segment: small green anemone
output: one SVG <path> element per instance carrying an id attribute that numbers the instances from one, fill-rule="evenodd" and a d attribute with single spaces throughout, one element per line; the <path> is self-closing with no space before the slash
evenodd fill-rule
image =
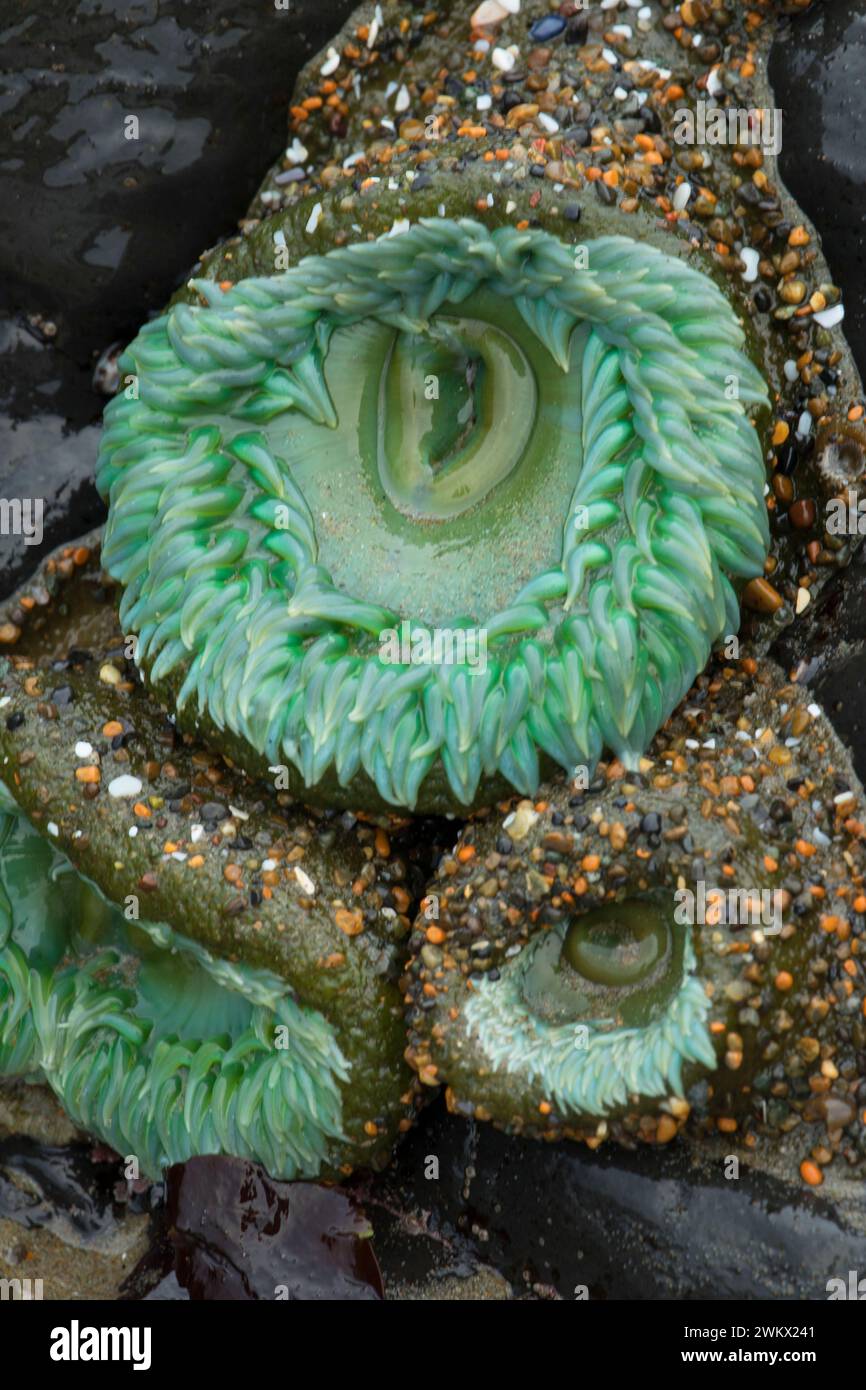
<path id="1" fill-rule="evenodd" d="M 743 350 L 744 333 L 722 293 L 703 273 L 652 246 L 619 236 L 597 236 L 581 253 L 545 232 L 426 218 L 403 233 L 309 257 L 281 275 L 251 277 L 227 289 L 198 280 L 199 304 L 180 303 L 143 329 L 121 362 L 132 383 L 108 406 L 97 481 L 110 506 L 103 560 L 125 587 L 120 620 L 139 639 L 137 659 L 182 720 L 209 733 L 252 769 L 286 765 L 293 789 L 325 804 L 457 809 L 488 800 L 509 786 L 531 794 L 544 767 L 594 764 L 605 745 L 631 763 L 685 693 L 718 637 L 739 627 L 736 583 L 760 573 L 768 544 L 761 445 L 746 409 L 767 403 L 765 384 Z M 413 648 L 389 646 L 399 629 Z"/>
<path id="2" fill-rule="evenodd" d="M 444 1083 L 453 1109 L 530 1136 L 635 1139 L 670 1136 L 686 1122 L 695 1134 L 740 1129 L 779 1140 L 790 1134 L 797 1164 L 822 1137 L 818 1126 L 828 1115 L 838 1122 L 853 1163 L 860 1123 L 852 1099 L 866 1066 L 863 978 L 856 965 L 864 941 L 862 815 L 864 793 L 846 752 L 820 710 L 768 660 L 754 679 L 733 669 L 705 674 L 653 742 L 639 772 L 604 763 L 588 788 L 560 780 L 505 814 L 502 807 L 468 826 L 432 881 L 413 935 L 413 956 L 407 971 L 409 1058 L 427 1085 Z"/>

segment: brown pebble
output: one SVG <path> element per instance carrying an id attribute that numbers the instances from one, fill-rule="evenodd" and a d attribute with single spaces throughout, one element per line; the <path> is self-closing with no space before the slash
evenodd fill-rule
<path id="1" fill-rule="evenodd" d="M 15 624 L 10 622 L 0 625 L 0 643 L 10 645 L 16 643 L 21 635 L 21 629 Z"/>
<path id="2" fill-rule="evenodd" d="M 785 303 L 795 305 L 801 303 L 806 293 L 806 287 L 802 280 L 793 279 L 782 283 L 779 289 L 780 296 Z"/>
<path id="3" fill-rule="evenodd" d="M 768 614 L 778 611 L 783 605 L 783 599 L 776 589 L 765 579 L 760 577 L 749 581 L 743 592 L 743 601 L 750 610 Z"/>
<path id="4" fill-rule="evenodd" d="M 773 492 L 778 499 L 785 503 L 789 503 L 793 501 L 794 493 L 793 481 L 789 477 L 777 472 L 773 475 L 772 484 Z"/>
<path id="5" fill-rule="evenodd" d="M 814 525 L 816 516 L 816 507 L 814 501 L 810 499 L 801 499 L 791 505 L 788 512 L 788 516 L 792 526 L 799 530 L 809 529 Z"/>
<path id="6" fill-rule="evenodd" d="M 536 104 L 528 103 L 524 103 L 512 108 L 508 113 L 506 120 L 506 124 L 508 128 L 515 128 L 533 119 L 538 113 L 539 108 Z"/>

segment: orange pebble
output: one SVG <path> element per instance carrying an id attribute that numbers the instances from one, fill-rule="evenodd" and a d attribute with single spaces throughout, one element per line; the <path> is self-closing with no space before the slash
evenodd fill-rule
<path id="1" fill-rule="evenodd" d="M 811 1186 L 820 1186 L 824 1180 L 823 1172 L 817 1164 L 810 1160 L 804 1160 L 800 1166 L 800 1175 L 807 1184 Z"/>

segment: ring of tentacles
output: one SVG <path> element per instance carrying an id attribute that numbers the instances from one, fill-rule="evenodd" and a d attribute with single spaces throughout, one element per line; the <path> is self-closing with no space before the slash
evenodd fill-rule
<path id="1" fill-rule="evenodd" d="M 576 264 L 575 249 L 538 230 L 487 229 L 470 220 L 428 219 L 400 234 L 333 250 L 273 276 L 247 279 L 229 288 L 194 280 L 201 304 L 177 304 L 142 330 L 121 361 L 129 385 L 108 407 L 97 482 L 110 504 L 103 559 L 125 588 L 120 621 L 139 638 L 137 658 L 153 682 L 169 679 L 179 712 L 194 710 L 274 764 L 292 765 L 307 791 L 327 782 L 330 802 L 352 803 L 353 779 L 366 775 L 384 803 L 425 808 L 424 781 L 435 769 L 457 806 L 469 806 L 497 776 L 526 794 L 538 787 L 540 754 L 565 768 L 594 764 L 605 745 L 630 764 L 685 693 L 719 637 L 738 628 L 737 582 L 761 572 L 768 545 L 761 445 L 747 410 L 767 403 L 764 383 L 745 351 L 743 330 L 719 289 L 703 273 L 647 244 L 612 235 L 589 242 L 585 265 Z M 487 661 L 390 663 L 382 659 L 381 634 L 418 621 L 414 599 L 427 626 L 483 630 Z M 477 564 L 497 571 L 478 600 L 460 590 L 460 571 L 478 546 Z"/>

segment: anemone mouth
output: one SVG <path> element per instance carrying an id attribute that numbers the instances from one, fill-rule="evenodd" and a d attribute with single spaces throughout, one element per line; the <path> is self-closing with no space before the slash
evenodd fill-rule
<path id="1" fill-rule="evenodd" d="M 478 979 L 464 1009 L 466 1033 L 481 1043 L 489 1066 L 506 1071 L 518 1086 L 543 1086 L 548 1097 L 562 1116 L 604 1116 L 624 1107 L 637 1096 L 651 1099 L 683 1094 L 683 1068 L 694 1062 L 712 1071 L 717 1061 L 707 1025 L 710 1006 L 689 933 L 672 923 L 669 896 L 660 893 L 603 906 L 571 922 L 562 923 L 503 964 L 498 980 Z"/>
<path id="2" fill-rule="evenodd" d="M 605 744 L 627 759 L 642 749 L 706 662 L 714 639 L 739 625 L 735 582 L 760 572 L 768 545 L 760 443 L 745 408 L 767 402 L 764 383 L 743 351 L 743 332 L 721 292 L 700 271 L 628 237 L 598 237 L 578 267 L 574 249 L 545 233 L 434 218 L 398 235 L 312 257 L 282 275 L 244 280 L 225 293 L 208 281 L 193 282 L 205 305 L 178 305 L 144 329 L 122 359 L 133 383 L 107 408 L 97 481 L 110 506 L 103 560 L 125 587 L 121 616 L 153 681 L 171 678 L 181 715 L 187 704 L 273 763 L 286 760 L 309 790 L 349 803 L 354 780 L 366 776 L 382 803 L 425 807 L 424 782 L 441 774 L 453 805 L 469 806 L 498 778 L 527 793 L 538 785 L 540 754 L 566 767 L 594 763 Z M 460 639 L 442 651 L 390 652 L 382 643 L 420 618 Z M 484 661 L 468 656 L 469 628 L 483 637 Z"/>

